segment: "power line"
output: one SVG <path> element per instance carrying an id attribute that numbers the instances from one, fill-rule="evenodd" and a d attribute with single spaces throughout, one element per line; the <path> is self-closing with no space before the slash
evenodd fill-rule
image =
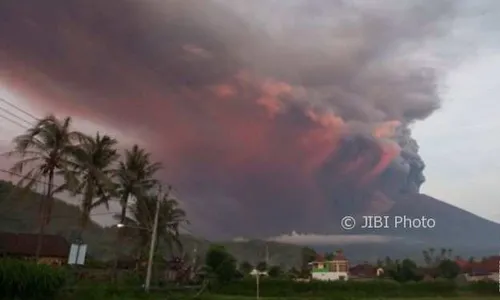
<path id="1" fill-rule="evenodd" d="M 14 124 L 18 126 L 23 128 L 24 129 L 29 129 L 29 127 L 27 127 L 27 126 L 20 123 L 10 118 L 0 114 L 0 118 L 1 118 Z"/>
<path id="2" fill-rule="evenodd" d="M 23 109 L 16 105 L 5 99 L 0 97 L 0 102 L 2 102 L 15 109 L 21 112 L 37 121 L 40 119 L 36 117 L 32 114 Z"/>
<path id="3" fill-rule="evenodd" d="M 2 107 L 0 107 L 0 110 L 9 115 L 12 117 L 19 119 L 19 120 L 24 122 L 25 123 L 29 125 L 33 125 L 32 123 L 22 118 L 8 110 Z"/>

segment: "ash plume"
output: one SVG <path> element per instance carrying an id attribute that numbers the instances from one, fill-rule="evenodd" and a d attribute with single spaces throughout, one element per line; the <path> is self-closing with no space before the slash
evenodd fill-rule
<path id="1" fill-rule="evenodd" d="M 120 129 L 140 133 L 146 145 L 166 166 L 165 180 L 172 182 L 181 191 L 194 224 L 208 236 L 270 236 L 292 231 L 328 233 L 332 230 L 331 214 L 365 209 L 382 197 L 395 200 L 398 193 L 417 192 L 423 181 L 423 163 L 409 129 L 412 122 L 425 119 L 440 106 L 437 84 L 438 71 L 415 55 L 423 44 L 445 34 L 453 13 L 452 1 L 309 1 L 301 0 L 279 1 L 219 0 L 194 1 L 70 0 L 35 1 L 2 0 L 0 4 L 0 80 L 28 98 L 34 106 L 101 122 Z"/>

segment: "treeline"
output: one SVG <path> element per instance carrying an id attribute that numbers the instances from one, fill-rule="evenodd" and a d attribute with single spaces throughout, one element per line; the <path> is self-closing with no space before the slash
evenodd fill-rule
<path id="1" fill-rule="evenodd" d="M 164 186 L 158 178 L 162 166 L 159 162 L 155 162 L 149 152 L 137 145 L 120 153 L 117 140 L 107 135 L 102 135 L 98 132 L 93 135 L 88 135 L 73 129 L 70 116 L 61 120 L 51 115 L 39 120 L 26 132 L 14 138 L 12 150 L 4 155 L 17 160 L 8 171 L 19 179 L 17 185 L 27 190 L 35 190 L 43 185 L 43 194 L 39 219 L 39 232 L 41 236 L 46 226 L 51 222 L 54 198 L 58 193 L 65 192 L 78 199 L 81 212 L 79 226 L 80 236 L 89 224 L 92 211 L 101 206 L 109 207 L 110 201 L 118 201 L 122 212 L 113 216 L 121 226 L 119 237 L 127 235 L 137 243 L 137 258 L 143 257 L 149 241 L 149 231 L 152 227 L 153 216 L 156 210 L 156 203 L 160 200 L 158 236 L 172 244 L 179 241 L 179 226 L 186 221 L 186 215 L 172 195 L 170 186 Z M 38 258 L 40 251 L 40 242 L 36 250 Z"/>

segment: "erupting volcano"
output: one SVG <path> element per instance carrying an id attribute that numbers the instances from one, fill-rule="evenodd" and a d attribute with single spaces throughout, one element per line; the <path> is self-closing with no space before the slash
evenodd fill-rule
<path id="1" fill-rule="evenodd" d="M 121 130 L 154 153 L 165 166 L 164 180 L 175 185 L 196 229 L 210 237 L 278 235 L 296 230 L 301 232 L 332 233 L 338 225 L 336 217 L 347 214 L 387 212 L 418 193 L 424 178 L 424 165 L 409 129 L 416 121 L 423 120 L 440 107 L 437 79 L 443 70 L 428 64 L 419 53 L 419 45 L 446 34 L 454 1 L 383 1 L 383 6 L 374 7 L 367 1 L 299 0 L 279 1 L 221 0 L 189 1 L 75 0 L 30 1 L 4 0 L 0 2 L 0 82 L 41 111 L 69 115 Z"/>

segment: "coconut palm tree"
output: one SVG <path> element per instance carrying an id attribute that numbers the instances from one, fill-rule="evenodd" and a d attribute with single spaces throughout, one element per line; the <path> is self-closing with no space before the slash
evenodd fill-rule
<path id="1" fill-rule="evenodd" d="M 145 193 L 154 186 L 158 182 L 153 177 L 158 170 L 162 168 L 160 163 L 151 161 L 151 154 L 142 149 L 138 145 L 134 145 L 131 150 L 126 150 L 124 158 L 120 163 L 117 173 L 118 181 L 118 192 L 120 196 L 120 202 L 122 209 L 120 217 L 120 223 L 124 223 L 126 219 L 126 214 L 129 203 L 129 198 L 133 197 L 136 199 Z"/>
<path id="2" fill-rule="evenodd" d="M 126 218 L 123 223 L 128 235 L 137 236 L 136 254 L 140 260 L 151 242 L 151 233 L 153 229 L 157 201 L 161 201 L 159 211 L 157 239 L 163 241 L 171 250 L 175 246 L 182 250 L 182 245 L 179 238 L 179 227 L 184 223 L 188 223 L 185 211 L 179 207 L 179 203 L 174 199 L 165 194 L 159 197 L 156 193 L 150 193 L 146 195 L 139 197 L 130 207 L 131 216 Z M 116 216 L 117 219 L 122 216 Z"/>
<path id="3" fill-rule="evenodd" d="M 82 138 L 80 143 L 73 152 L 73 166 L 72 171 L 78 183 L 71 192 L 82 195 L 81 205 L 80 238 L 90 219 L 90 214 L 93 209 L 104 204 L 109 210 L 109 199 L 116 193 L 116 185 L 112 180 L 116 173 L 115 164 L 119 156 L 115 147 L 118 142 L 109 136 L 97 134 L 93 137 L 86 136 Z"/>
<path id="4" fill-rule="evenodd" d="M 14 138 L 14 149 L 6 154 L 8 156 L 16 156 L 20 158 L 13 166 L 10 171 L 14 173 L 23 175 L 17 184 L 27 189 L 32 189 L 36 187 L 37 183 L 43 182 L 47 182 L 47 187 L 41 202 L 39 234 L 36 251 L 36 258 L 38 259 L 41 249 L 42 239 L 45 227 L 50 221 L 54 194 L 66 189 L 72 184 L 71 175 L 69 171 L 71 154 L 74 149 L 74 142 L 79 140 L 83 135 L 79 132 L 71 130 L 71 118 L 67 117 L 61 120 L 52 115 L 50 115 L 38 121 L 38 122 L 24 133 Z M 57 175 L 61 175 L 67 180 L 61 185 L 56 187 L 54 184 L 55 179 Z"/>

